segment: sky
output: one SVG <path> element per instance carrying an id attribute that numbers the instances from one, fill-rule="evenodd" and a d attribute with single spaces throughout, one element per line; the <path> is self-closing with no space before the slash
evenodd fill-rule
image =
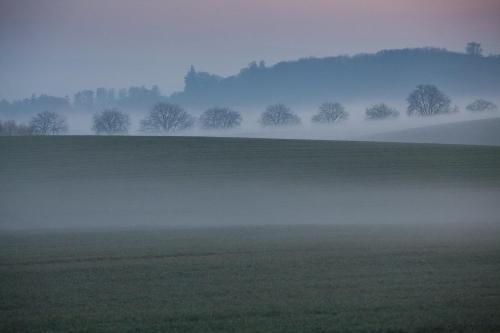
<path id="1" fill-rule="evenodd" d="M 71 95 L 80 89 L 101 87 L 120 88 L 136 85 L 159 85 L 164 94 L 182 90 L 184 77 L 191 64 L 197 69 L 225 76 L 236 73 L 250 62 L 264 60 L 269 66 L 280 61 L 312 56 L 318 57 L 369 52 L 390 48 L 434 46 L 461 52 L 468 41 L 480 41 L 486 54 L 500 54 L 500 0 L 236 0 L 0 0 L 0 98 L 15 99 L 43 93 L 60 96 Z"/>

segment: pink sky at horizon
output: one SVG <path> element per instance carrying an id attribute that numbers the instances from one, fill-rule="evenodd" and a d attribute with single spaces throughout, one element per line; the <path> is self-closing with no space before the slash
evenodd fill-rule
<path id="1" fill-rule="evenodd" d="M 0 0 L 0 69 L 4 74 L 0 82 L 0 98 L 18 98 L 34 93 L 71 94 L 78 89 L 101 86 L 118 88 L 131 85 L 158 84 L 166 94 L 182 88 L 184 75 L 191 64 L 203 70 L 223 75 L 235 73 L 252 60 L 264 60 L 269 64 L 302 57 L 372 52 L 386 48 L 433 46 L 459 51 L 463 49 L 467 41 L 475 40 L 482 43 L 486 53 L 500 54 L 500 0 L 311 0 L 307 1 L 289 0 L 87 0 L 83 1 L 51 0 Z"/>

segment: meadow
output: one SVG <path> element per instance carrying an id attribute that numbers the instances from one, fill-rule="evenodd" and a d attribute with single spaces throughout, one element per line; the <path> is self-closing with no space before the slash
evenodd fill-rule
<path id="1" fill-rule="evenodd" d="M 219 227 L 186 229 L 116 230 L 5 233 L 1 235 L 0 297 L 0 331 L 5 332 L 324 332 L 498 332 L 500 327 L 500 229 L 498 225 L 461 226 L 439 225 L 379 226 L 327 226 Z"/>
<path id="2" fill-rule="evenodd" d="M 58 137 L 0 137 L 1 164 L 0 169 L 0 229 L 69 228 L 115 226 L 178 226 L 320 224 L 454 223 L 461 222 L 490 223 L 498 220 L 500 213 L 500 147 L 332 141 L 189 137 Z"/>
<path id="3" fill-rule="evenodd" d="M 498 332 L 500 328 L 500 147 L 479 146 L 221 138 L 131 137 L 21 137 L 0 139 L 0 332 L 470 332 Z"/>

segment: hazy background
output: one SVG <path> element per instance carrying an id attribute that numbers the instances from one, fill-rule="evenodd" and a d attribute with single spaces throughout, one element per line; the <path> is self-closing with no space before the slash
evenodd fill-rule
<path id="1" fill-rule="evenodd" d="M 34 93 L 46 93 L 60 96 L 71 95 L 80 89 L 104 86 L 117 88 L 143 84 L 147 85 L 158 84 L 165 95 L 182 89 L 184 76 L 191 64 L 202 70 L 223 75 L 233 74 L 252 60 L 264 60 L 269 66 L 282 60 L 311 56 L 324 56 L 376 51 L 381 49 L 426 46 L 437 46 L 460 52 L 471 39 L 481 42 L 486 54 L 500 53 L 500 3 L 496 0 L 370 0 L 311 0 L 306 2 L 291 0 L 202 0 L 137 1 L 131 0 L 94 0 L 78 1 L 56 0 L 0 0 L 0 98 L 23 98 Z"/>

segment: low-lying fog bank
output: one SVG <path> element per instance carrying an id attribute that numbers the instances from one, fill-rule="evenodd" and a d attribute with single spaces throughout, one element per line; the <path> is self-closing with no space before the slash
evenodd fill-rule
<path id="1" fill-rule="evenodd" d="M 394 131 L 362 136 L 359 139 L 369 141 L 398 142 L 429 143 L 454 144 L 483 145 L 491 145 L 500 146 L 500 117 L 498 118 L 493 118 L 479 119 L 428 126 Z"/>
<path id="2" fill-rule="evenodd" d="M 293 106 L 289 109 L 300 118 L 300 123 L 292 126 L 263 126 L 259 123 L 262 110 L 258 108 L 234 108 L 241 114 L 241 124 L 233 128 L 219 129 L 203 129 L 198 123 L 187 129 L 169 132 L 165 131 L 156 133 L 141 130 L 141 122 L 148 115 L 148 110 L 125 112 L 129 120 L 128 131 L 119 134 L 123 135 L 140 136 L 148 135 L 159 136 L 204 136 L 227 137 L 268 138 L 297 139 L 337 140 L 353 140 L 415 142 L 500 145 L 500 129 L 497 125 L 493 125 L 487 120 L 500 118 L 500 111 L 471 112 L 464 109 L 470 99 L 461 100 L 458 108 L 460 112 L 422 117 L 416 116 L 411 117 L 406 114 L 406 105 L 400 101 L 387 104 L 400 112 L 398 117 L 376 120 L 366 120 L 366 107 L 377 103 L 371 102 L 344 105 L 348 117 L 337 123 L 321 124 L 314 123 L 310 120 L 317 111 L 317 106 L 309 105 Z M 94 112 L 74 111 L 62 113 L 67 123 L 67 135 L 95 135 L 93 128 Z M 422 136 L 414 132 L 396 134 L 395 132 L 427 127 L 434 128 Z M 32 115 L 21 115 L 15 119 L 20 124 L 28 124 Z M 197 121 L 202 113 L 202 110 L 187 110 Z M 458 125 L 454 131 L 451 127 L 440 129 L 432 126 L 444 124 Z M 477 122 L 471 126 L 467 125 L 463 126 L 459 124 L 478 120 L 486 120 L 482 122 Z M 448 135 L 448 129 L 458 133 Z M 462 130 L 464 135 L 459 135 Z"/>

